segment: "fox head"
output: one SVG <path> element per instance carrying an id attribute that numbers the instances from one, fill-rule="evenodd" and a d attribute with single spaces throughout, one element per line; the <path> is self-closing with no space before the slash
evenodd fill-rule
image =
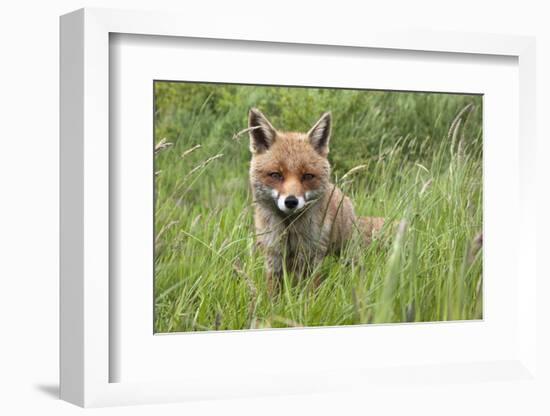
<path id="1" fill-rule="evenodd" d="M 249 113 L 250 148 L 252 155 L 250 170 L 250 180 L 254 196 L 255 202 L 267 207 L 272 208 L 283 215 L 289 215 L 299 212 L 307 205 L 320 198 L 328 190 L 330 183 L 330 166 L 327 158 L 331 128 L 331 114 L 327 112 L 319 119 L 307 133 L 289 132 L 283 132 L 276 130 L 264 115 L 259 110 L 252 108 Z"/>

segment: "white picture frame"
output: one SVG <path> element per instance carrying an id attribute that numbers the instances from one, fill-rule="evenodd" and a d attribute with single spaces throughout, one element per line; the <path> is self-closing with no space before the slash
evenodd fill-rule
<path id="1" fill-rule="evenodd" d="M 112 265 L 109 249 L 110 228 L 113 220 L 110 216 L 110 172 L 114 170 L 109 154 L 109 102 L 110 86 L 109 63 L 110 34 L 121 34 L 190 38 L 222 39 L 230 41 L 271 42 L 290 44 L 434 52 L 441 54 L 468 54 L 475 60 L 475 55 L 500 55 L 517 58 L 519 71 L 519 159 L 517 205 L 520 218 L 513 250 L 517 258 L 517 274 L 522 271 L 516 298 L 517 346 L 496 360 L 482 359 L 459 363 L 443 361 L 439 364 L 420 362 L 414 368 L 415 378 L 430 387 L 436 381 L 452 382 L 458 380 L 480 385 L 482 380 L 537 383 L 536 339 L 536 274 L 534 257 L 535 237 L 535 200 L 533 196 L 535 125 L 535 46 L 533 38 L 502 35 L 383 31 L 353 28 L 328 36 L 322 28 L 289 28 L 281 32 L 277 26 L 266 23 L 249 25 L 245 34 L 235 33 L 235 22 L 218 21 L 210 26 L 188 15 L 96 9 L 83 9 L 61 17 L 61 341 L 61 398 L 81 406 L 97 406 L 191 400 L 199 398 L 242 397 L 271 394 L 291 394 L 349 389 L 392 383 L 394 379 L 407 380 L 411 367 L 399 369 L 389 367 L 361 369 L 337 368 L 329 370 L 292 373 L 286 370 L 263 379 L 239 380 L 231 373 L 196 375 L 176 381 L 112 382 L 111 365 L 120 358 L 110 346 L 110 312 L 114 307 L 109 278 Z"/>

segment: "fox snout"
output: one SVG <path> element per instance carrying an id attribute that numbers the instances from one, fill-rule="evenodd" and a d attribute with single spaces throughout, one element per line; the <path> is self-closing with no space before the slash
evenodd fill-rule
<path id="1" fill-rule="evenodd" d="M 306 202 L 305 197 L 301 195 L 287 194 L 280 193 L 273 189 L 273 196 L 275 200 L 277 206 L 279 210 L 286 214 L 299 211 L 304 207 Z"/>
<path id="2" fill-rule="evenodd" d="M 289 209 L 293 209 L 297 207 L 299 204 L 299 200 L 293 195 L 289 195 L 291 196 L 286 197 L 284 201 L 285 206 Z"/>

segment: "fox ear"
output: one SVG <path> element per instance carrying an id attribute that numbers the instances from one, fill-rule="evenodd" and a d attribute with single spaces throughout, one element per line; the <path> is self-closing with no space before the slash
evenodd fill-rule
<path id="1" fill-rule="evenodd" d="M 269 149 L 269 148 L 273 143 L 277 133 L 275 129 L 263 114 L 257 108 L 252 108 L 249 112 L 249 123 L 250 147 L 251 153 L 262 153 Z"/>
<path id="2" fill-rule="evenodd" d="M 317 152 L 323 156 L 327 155 L 329 151 L 329 143 L 331 131 L 332 118 L 330 112 L 325 112 L 321 117 L 311 129 L 308 133 L 309 140 Z"/>

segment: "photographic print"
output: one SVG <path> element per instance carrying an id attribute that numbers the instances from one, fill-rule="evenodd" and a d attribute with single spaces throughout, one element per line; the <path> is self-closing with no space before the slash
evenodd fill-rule
<path id="1" fill-rule="evenodd" d="M 483 138 L 482 134 L 482 95 L 161 81 L 154 81 L 154 93 L 154 254 L 155 332 L 213 331 L 482 319 Z"/>

